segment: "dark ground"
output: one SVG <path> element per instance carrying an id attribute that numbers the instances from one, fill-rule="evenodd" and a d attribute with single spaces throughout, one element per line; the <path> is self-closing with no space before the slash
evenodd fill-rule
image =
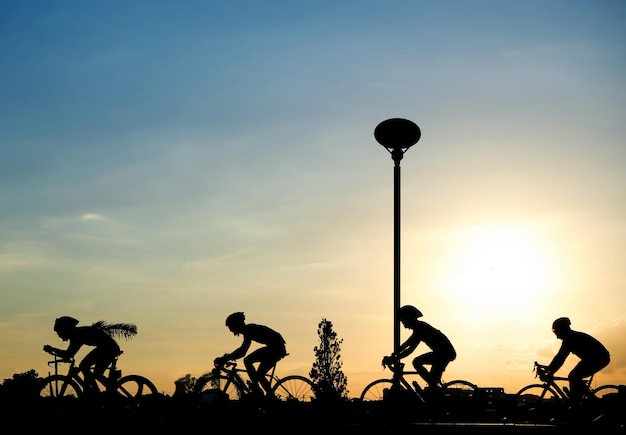
<path id="1" fill-rule="evenodd" d="M 626 400 L 622 397 L 602 406 L 602 410 L 594 409 L 571 412 L 566 409 L 546 415 L 515 415 L 511 409 L 510 396 L 461 398 L 431 408 L 404 400 L 376 402 L 344 401 L 329 403 L 272 403 L 252 401 L 222 402 L 187 397 L 180 399 L 164 396 L 144 398 L 141 403 L 110 404 L 96 401 L 70 400 L 64 404 L 49 399 L 5 404 L 0 411 L 0 418 L 5 429 L 13 428 L 3 433 L 29 433 L 40 430 L 47 434 L 61 434 L 74 433 L 88 426 L 86 433 L 131 434 L 135 435 L 152 432 L 178 434 L 202 432 L 206 433 L 212 430 L 227 431 L 231 433 L 259 433 L 269 431 L 278 433 L 371 434 L 403 433 L 407 434 L 462 433 L 499 433 L 503 434 L 540 433 L 564 433 L 609 434 L 626 433 Z"/>

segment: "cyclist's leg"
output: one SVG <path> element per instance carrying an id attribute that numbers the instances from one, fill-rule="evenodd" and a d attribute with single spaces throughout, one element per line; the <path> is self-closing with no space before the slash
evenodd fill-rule
<path id="1" fill-rule="evenodd" d="M 266 375 L 277 362 L 273 359 L 269 360 L 265 360 L 260 362 L 257 369 L 258 382 L 265 392 L 266 396 L 271 397 L 274 395 L 269 379 Z"/>
<path id="2" fill-rule="evenodd" d="M 608 363 L 592 361 L 593 362 L 585 361 L 579 361 L 576 365 L 570 372 L 568 376 L 570 387 L 570 397 L 575 400 L 579 400 L 587 396 L 593 397 L 593 394 L 586 384 L 584 378 L 591 376 L 606 366 Z"/>
<path id="3" fill-rule="evenodd" d="M 251 389 L 254 394 L 260 395 L 264 394 L 265 387 L 263 383 L 265 377 L 265 373 L 270 369 L 265 367 L 261 364 L 264 360 L 265 347 L 256 350 L 248 355 L 244 359 L 244 364 L 251 382 Z M 261 372 L 261 369 L 265 369 L 265 372 Z M 258 368 L 254 365 L 258 363 Z"/>
<path id="4" fill-rule="evenodd" d="M 438 379 L 434 378 L 431 374 L 433 364 L 436 362 L 435 354 L 433 352 L 429 352 L 424 354 L 420 355 L 413 359 L 412 365 L 418 373 L 427 383 L 431 387 L 437 387 Z M 425 365 L 431 365 L 431 370 L 426 369 Z"/>
<path id="5" fill-rule="evenodd" d="M 442 386 L 441 380 L 442 376 L 450 361 L 446 359 L 442 359 L 436 358 L 432 363 L 430 373 L 431 383 L 428 385 L 432 388 L 437 388 Z"/>
<path id="6" fill-rule="evenodd" d="M 95 374 L 92 370 L 92 367 L 96 366 L 99 361 L 98 349 L 96 348 L 87 354 L 79 364 L 79 368 L 84 378 L 86 387 L 85 392 L 87 394 L 94 393 L 98 391 Z"/>
<path id="7" fill-rule="evenodd" d="M 274 349 L 266 347 L 258 349 L 244 359 L 244 363 L 248 369 L 248 364 L 253 365 L 254 362 L 259 362 L 255 372 L 256 382 L 264 391 L 266 396 L 271 397 L 274 395 L 274 391 L 267 374 L 277 363 L 280 360 L 287 354 L 283 349 Z M 250 362 L 245 362 L 247 358 Z"/>

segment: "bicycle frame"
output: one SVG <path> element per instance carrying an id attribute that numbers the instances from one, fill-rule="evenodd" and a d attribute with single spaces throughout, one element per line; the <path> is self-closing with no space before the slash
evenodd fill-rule
<path id="1" fill-rule="evenodd" d="M 545 365 L 542 365 L 535 361 L 533 369 L 536 378 L 540 379 L 541 383 L 530 384 L 520 389 L 514 396 L 512 403 L 511 418 L 518 421 L 553 422 L 562 420 L 566 421 L 570 418 L 569 411 L 572 405 L 568 387 L 558 385 L 563 382 L 569 382 L 568 377 L 556 376 L 550 376 Z M 607 394 L 618 388 L 609 384 L 594 390 L 591 387 L 594 376 L 592 375 L 584 379 L 587 399 L 591 399 L 595 403 L 598 398 L 595 391 L 602 391 Z M 576 404 L 575 409 L 579 409 L 580 404 Z"/>
<path id="2" fill-rule="evenodd" d="M 54 360 L 47 363 L 50 366 L 54 365 L 54 373 L 57 378 L 61 379 L 59 375 L 63 376 L 59 371 L 58 366 L 63 363 L 69 364 L 68 372 L 64 375 L 68 379 L 76 382 L 81 389 L 76 393 L 82 396 L 88 388 L 86 380 L 85 380 L 79 367 L 75 363 L 75 359 L 71 359 L 67 360 L 54 355 Z M 105 372 L 108 372 L 108 376 L 103 375 L 95 375 L 94 378 L 96 382 L 95 386 L 99 392 L 103 391 L 111 391 L 111 388 L 117 387 L 116 382 L 121 376 L 121 371 L 117 370 L 116 364 L 117 362 L 117 357 L 106 370 Z"/>
<path id="3" fill-rule="evenodd" d="M 248 375 L 247 370 L 238 366 L 236 361 L 228 361 L 223 364 L 215 367 L 212 371 L 202 376 L 205 377 L 209 377 L 214 382 L 225 381 L 226 385 L 222 386 L 218 385 L 214 385 L 215 388 L 222 390 L 226 392 L 232 389 L 230 388 L 231 384 L 236 390 L 237 394 L 239 397 L 247 395 L 251 393 L 250 385 L 251 381 Z M 268 373 L 264 374 L 269 381 L 271 387 L 274 387 L 279 378 L 275 375 L 276 363 Z"/>
<path id="4" fill-rule="evenodd" d="M 397 362 L 389 367 L 392 372 L 392 389 L 402 385 L 407 390 L 411 391 L 419 401 L 426 404 L 426 399 L 424 396 L 424 390 L 415 379 L 410 384 L 406 377 L 417 376 L 423 380 L 419 373 L 416 371 L 405 371 L 404 368 L 405 364 Z"/>
<path id="5" fill-rule="evenodd" d="M 54 361 L 48 361 L 49 366 L 54 365 L 54 376 L 59 382 L 64 378 L 70 381 L 74 381 L 77 385 L 76 394 L 81 397 L 89 388 L 85 379 L 80 369 L 73 358 L 68 360 L 59 357 L 54 354 Z M 107 369 L 109 376 L 99 375 L 94 376 L 95 386 L 98 392 L 105 391 L 109 391 L 116 386 L 116 381 L 120 378 L 121 373 L 116 366 L 117 358 Z M 66 374 L 59 373 L 59 365 L 65 363 L 70 364 Z M 57 385 L 53 387 L 58 391 L 65 391 L 68 385 Z M 52 374 L 48 373 L 49 377 Z"/>
<path id="6" fill-rule="evenodd" d="M 566 386 L 561 387 L 557 382 L 565 382 L 569 383 L 569 379 L 567 377 L 555 376 L 546 377 L 546 371 L 547 367 L 536 362 L 535 361 L 534 366 L 535 377 L 538 377 L 542 382 L 544 389 L 544 395 L 551 390 L 561 399 L 566 400 L 570 400 L 569 390 Z M 595 394 L 591 386 L 593 381 L 594 375 L 592 375 L 584 379 L 583 379 L 585 390 L 585 395 L 589 398 L 596 398 Z"/>
<path id="7" fill-rule="evenodd" d="M 399 361 L 392 361 L 384 366 L 392 370 L 392 377 L 389 379 L 382 379 L 376 380 L 367 385 L 361 394 L 360 399 L 364 401 L 376 401 L 384 399 L 388 393 L 393 394 L 397 392 L 403 393 L 408 391 L 411 397 L 416 399 L 424 405 L 430 400 L 427 390 L 422 387 L 417 380 L 410 382 L 408 378 L 412 376 L 417 376 L 422 381 L 424 381 L 419 372 L 415 371 L 404 371 L 405 364 Z M 464 397 L 473 394 L 477 389 L 476 385 L 464 380 L 455 380 L 450 382 L 446 382 L 440 381 L 439 385 L 442 396 L 460 395 Z"/>
<path id="8" fill-rule="evenodd" d="M 228 361 L 221 365 L 218 365 L 211 371 L 201 376 L 197 379 L 194 390 L 196 394 L 200 395 L 201 400 L 208 403 L 217 400 L 230 400 L 234 401 L 253 396 L 250 385 L 251 381 L 245 369 L 237 367 L 236 361 Z M 275 374 L 276 368 L 276 363 L 265 376 L 270 384 L 270 392 L 263 395 L 269 398 L 284 401 L 309 402 L 316 396 L 313 382 L 304 376 L 293 374 L 281 378 Z M 263 397 L 253 397 L 259 400 Z"/>

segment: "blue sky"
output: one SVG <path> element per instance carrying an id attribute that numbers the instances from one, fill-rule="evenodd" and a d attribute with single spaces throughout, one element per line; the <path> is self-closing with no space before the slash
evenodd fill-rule
<path id="1" fill-rule="evenodd" d="M 354 396 L 365 382 L 381 374 L 380 360 L 392 347 L 393 233 L 393 161 L 372 135 L 378 122 L 398 116 L 418 123 L 423 136 L 402 160 L 402 301 L 420 306 L 426 319 L 456 339 L 459 357 L 445 375 L 515 389 L 531 381 L 532 360 L 549 359 L 558 344 L 549 327 L 554 318 L 569 314 L 575 327 L 595 332 L 614 346 L 615 358 L 604 379 L 625 382 L 626 355 L 618 355 L 623 347 L 626 237 L 625 54 L 626 5 L 619 1 L 422 1 L 270 2 L 156 1 L 59 1 L 3 2 L 0 6 L 0 229 L 0 347 L 3 351 L 2 378 L 34 368 L 47 371 L 41 345 L 61 343 L 51 330 L 55 316 L 72 315 L 87 324 L 100 319 L 137 323 L 140 334 L 128 344 L 121 366 L 156 378 L 161 389 L 172 392 L 174 378 L 210 370 L 210 361 L 239 344 L 222 323 L 231 311 L 245 311 L 249 321 L 268 324 L 284 332 L 291 352 L 282 369 L 307 375 L 312 363 L 318 321 L 328 317 L 343 340 L 344 366 Z M 495 279 L 480 269 L 504 271 Z"/>

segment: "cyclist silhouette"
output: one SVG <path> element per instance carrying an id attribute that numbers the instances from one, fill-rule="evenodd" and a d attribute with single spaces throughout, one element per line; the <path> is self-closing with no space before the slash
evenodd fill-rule
<path id="1" fill-rule="evenodd" d="M 226 318 L 226 325 L 234 335 L 243 335 L 243 341 L 240 347 L 215 359 L 215 364 L 220 365 L 229 360 L 235 360 L 245 356 L 244 363 L 246 370 L 251 381 L 251 389 L 253 393 L 263 397 L 263 390 L 268 398 L 272 396 L 271 386 L 266 376 L 267 372 L 280 360 L 287 355 L 284 338 L 278 332 L 266 326 L 245 322 L 245 316 L 243 312 L 236 312 Z M 263 346 L 246 355 L 253 341 L 262 344 Z M 255 363 L 259 364 L 255 369 Z"/>
<path id="2" fill-rule="evenodd" d="M 609 364 L 610 360 L 610 354 L 603 344 L 587 333 L 572 330 L 570 318 L 562 317 L 555 320 L 552 325 L 552 329 L 557 338 L 562 340 L 561 347 L 548 366 L 547 370 L 550 377 L 561 368 L 570 353 L 576 355 L 580 360 L 570 372 L 568 376 L 570 388 L 570 397 L 573 399 L 580 399 L 586 394 L 586 388 L 583 379 L 592 375 L 598 372 Z"/>
<path id="3" fill-rule="evenodd" d="M 418 319 L 424 315 L 417 308 L 411 305 L 404 305 L 399 310 L 399 320 L 405 328 L 412 330 L 411 334 L 405 342 L 400 345 L 397 356 L 393 354 L 383 358 L 383 364 L 386 365 L 394 359 L 400 360 L 410 355 L 418 346 L 422 342 L 429 347 L 431 351 L 418 356 L 413 359 L 412 363 L 415 369 L 433 391 L 439 390 L 442 375 L 450 362 L 456 359 L 456 352 L 453 346 L 447 337 L 439 330 L 424 321 Z M 430 365 L 430 372 L 424 365 Z"/>
<path id="4" fill-rule="evenodd" d="M 83 345 L 95 347 L 81 361 L 78 366 L 83 374 L 87 386 L 91 393 L 97 390 L 95 377 L 103 374 L 106 369 L 121 353 L 120 347 L 112 335 L 121 335 L 127 338 L 136 334 L 137 330 L 136 326 L 132 324 L 108 324 L 102 321 L 98 321 L 90 326 L 78 326 L 79 320 L 68 316 L 63 316 L 55 319 L 54 330 L 63 341 L 69 341 L 68 347 L 64 350 L 47 345 L 43 346 L 44 351 L 51 353 L 65 359 L 73 358 Z"/>

